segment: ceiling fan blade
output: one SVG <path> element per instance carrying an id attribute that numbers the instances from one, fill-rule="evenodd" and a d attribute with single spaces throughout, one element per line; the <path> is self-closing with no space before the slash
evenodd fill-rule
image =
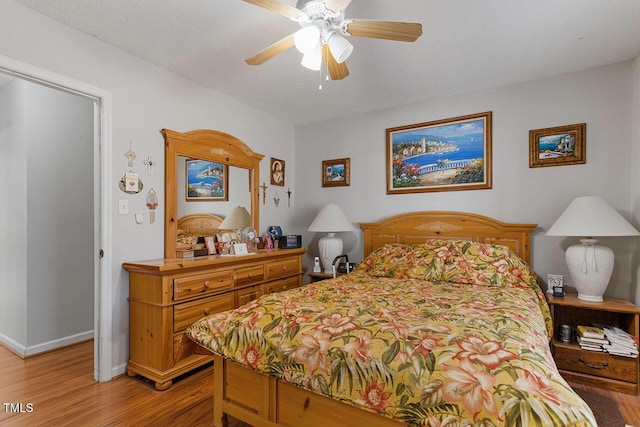
<path id="1" fill-rule="evenodd" d="M 349 71 L 347 67 L 346 62 L 338 63 L 331 53 L 329 48 L 327 44 L 323 44 L 323 55 L 324 59 L 327 63 L 329 74 L 332 80 L 341 80 L 349 76 Z"/>
<path id="2" fill-rule="evenodd" d="M 422 25 L 419 23 L 397 22 L 370 20 L 364 20 L 358 19 L 349 23 L 347 27 L 347 32 L 351 35 L 357 37 L 364 37 L 399 41 L 412 42 L 418 39 L 422 34 Z"/>
<path id="3" fill-rule="evenodd" d="M 325 0 L 325 7 L 330 10 L 335 12 L 339 12 L 342 11 L 350 4 L 351 0 Z"/>
<path id="4" fill-rule="evenodd" d="M 276 0 L 242 0 L 248 3 L 261 7 L 279 14 L 294 20 L 302 16 L 305 16 L 306 14 L 300 10 L 294 7 L 280 1 Z"/>
<path id="5" fill-rule="evenodd" d="M 259 65 L 294 46 L 294 35 L 292 34 L 276 42 L 260 52 L 253 56 L 245 60 L 245 62 L 250 65 Z"/>

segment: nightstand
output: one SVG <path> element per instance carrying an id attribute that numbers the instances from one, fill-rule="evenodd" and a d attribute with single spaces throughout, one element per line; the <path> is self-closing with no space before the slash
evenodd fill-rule
<path id="1" fill-rule="evenodd" d="M 605 298 L 603 302 L 592 302 L 580 300 L 575 294 L 568 294 L 563 297 L 547 296 L 551 311 L 554 329 L 554 336 L 552 342 L 552 350 L 556 365 L 565 379 L 589 385 L 634 395 L 638 394 L 639 371 L 637 358 L 628 358 L 620 356 L 614 356 L 604 352 L 589 351 L 581 349 L 575 339 L 570 343 L 563 342 L 558 339 L 558 325 L 571 325 L 574 329 L 578 324 L 589 325 L 596 323 L 617 326 L 636 337 L 640 335 L 640 308 L 623 299 Z"/>
<path id="2" fill-rule="evenodd" d="M 308 273 L 309 279 L 310 277 L 310 282 L 308 283 L 312 283 L 323 280 L 333 278 L 333 276 L 331 273 L 327 273 L 321 272 L 317 273 L 311 272 L 313 273 Z"/>

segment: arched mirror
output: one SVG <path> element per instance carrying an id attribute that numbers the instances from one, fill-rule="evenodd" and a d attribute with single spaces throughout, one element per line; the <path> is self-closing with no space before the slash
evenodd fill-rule
<path id="1" fill-rule="evenodd" d="M 214 218 L 223 219 L 235 206 L 243 206 L 249 211 L 253 228 L 259 231 L 259 164 L 264 155 L 256 153 L 243 142 L 234 136 L 214 130 L 197 130 L 185 133 L 164 129 L 162 131 L 165 141 L 165 247 L 164 254 L 165 258 L 175 258 L 178 239 L 178 223 L 180 219 L 196 217 L 201 214 L 207 214 Z"/>

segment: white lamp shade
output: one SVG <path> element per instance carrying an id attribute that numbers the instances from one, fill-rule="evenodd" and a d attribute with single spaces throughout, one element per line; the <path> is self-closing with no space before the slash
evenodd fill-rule
<path id="1" fill-rule="evenodd" d="M 251 226 L 251 217 L 249 213 L 246 208 L 241 206 L 237 206 L 227 215 L 219 226 L 219 229 L 228 230 L 236 230 L 242 228 Z"/>
<path id="2" fill-rule="evenodd" d="M 597 240 L 590 238 L 596 236 L 636 236 L 640 233 L 613 208 L 598 196 L 583 196 L 575 199 L 556 221 L 547 232 L 547 236 L 571 236 L 590 237 L 581 240 L 581 244 L 569 247 L 565 253 L 565 258 L 571 279 L 577 291 L 579 299 L 595 302 L 601 302 L 613 271 L 614 261 L 613 251 L 607 247 L 596 244 Z"/>
<path id="3" fill-rule="evenodd" d="M 631 236 L 640 235 L 638 231 L 612 207 L 599 196 L 583 196 L 575 199 L 545 234 L 549 236 L 577 236 L 581 237 L 592 236 Z"/>
<path id="4" fill-rule="evenodd" d="M 333 261 L 337 256 L 342 255 L 343 243 L 340 237 L 335 236 L 335 232 L 353 231 L 353 227 L 338 205 L 330 203 L 321 209 L 308 229 L 308 231 L 317 232 L 326 232 L 328 234 L 320 239 L 318 243 L 319 256 L 325 273 L 333 273 L 332 265 Z"/>
<path id="5" fill-rule="evenodd" d="M 312 51 L 319 45 L 321 33 L 320 29 L 314 25 L 309 25 L 304 27 L 297 31 L 294 35 L 294 44 L 297 50 L 302 53 L 305 54 Z"/>
<path id="6" fill-rule="evenodd" d="M 331 203 L 321 209 L 308 229 L 308 231 L 315 232 L 326 232 L 330 233 L 339 232 L 352 231 L 353 227 L 352 223 L 347 218 L 338 205 Z"/>
<path id="7" fill-rule="evenodd" d="M 342 36 L 334 33 L 335 34 L 331 35 L 328 41 L 329 48 L 333 56 L 338 63 L 344 62 L 351 54 L 354 48 L 353 45 Z"/>
<path id="8" fill-rule="evenodd" d="M 301 63 L 304 67 L 314 71 L 318 71 L 321 69 L 322 61 L 322 51 L 320 46 L 318 45 L 316 49 L 304 54 L 302 58 Z"/>

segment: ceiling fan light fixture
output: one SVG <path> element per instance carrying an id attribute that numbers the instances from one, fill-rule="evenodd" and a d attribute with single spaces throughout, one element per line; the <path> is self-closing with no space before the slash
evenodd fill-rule
<path id="1" fill-rule="evenodd" d="M 334 33 L 329 37 L 328 42 L 329 48 L 333 56 L 338 63 L 343 63 L 347 59 L 348 59 L 354 49 L 353 45 L 342 36 L 338 34 Z"/>
<path id="2" fill-rule="evenodd" d="M 321 30 L 317 26 L 313 25 L 309 25 L 304 27 L 297 31 L 294 35 L 294 43 L 297 50 L 302 53 L 305 54 L 314 50 L 318 45 L 320 41 L 321 34 Z"/>
<path id="3" fill-rule="evenodd" d="M 322 50 L 320 45 L 318 44 L 315 49 L 311 51 L 304 54 L 300 64 L 306 68 L 315 71 L 320 71 L 322 64 Z"/>

